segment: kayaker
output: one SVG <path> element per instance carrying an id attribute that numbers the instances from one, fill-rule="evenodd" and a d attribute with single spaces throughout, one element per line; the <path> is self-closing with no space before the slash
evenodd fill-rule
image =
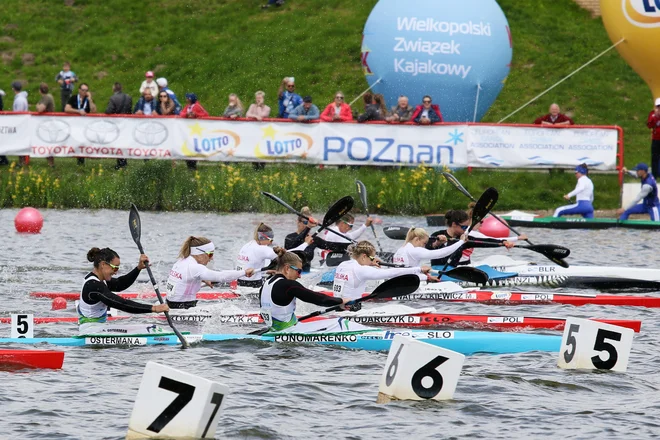
<path id="1" fill-rule="evenodd" d="M 262 284 L 262 273 L 260 269 L 269 265 L 271 261 L 287 252 L 284 248 L 278 246 L 270 247 L 273 243 L 274 235 L 272 228 L 262 222 L 256 228 L 254 234 L 254 239 L 243 246 L 239 252 L 236 270 L 253 269 L 254 273 L 238 278 L 238 286 L 259 288 Z M 289 251 L 304 251 L 313 241 L 311 236 L 306 236 L 305 242 Z"/>
<path id="2" fill-rule="evenodd" d="M 110 248 L 100 249 L 94 246 L 87 254 L 87 260 L 93 263 L 93 270 L 85 276 L 77 309 L 80 334 L 117 334 L 126 335 L 167 333 L 162 327 L 155 325 L 142 324 L 118 325 L 106 323 L 108 307 L 134 314 L 169 312 L 168 304 L 145 304 L 123 298 L 113 293 L 125 290 L 135 282 L 141 270 L 145 268 L 149 261 L 146 255 L 140 255 L 138 265 L 130 272 L 122 276 L 113 278 L 120 268 L 120 259 L 118 254 Z"/>
<path id="3" fill-rule="evenodd" d="M 425 266 L 420 267 L 392 268 L 379 268 L 378 263 L 375 246 L 368 241 L 361 241 L 354 245 L 348 247 L 348 251 L 351 259 L 338 265 L 335 272 L 333 286 L 333 294 L 337 297 L 346 298 L 350 300 L 360 299 L 365 291 L 367 281 L 392 279 L 397 276 L 409 274 L 427 274 L 431 271 L 431 267 Z"/>
<path id="4" fill-rule="evenodd" d="M 204 237 L 189 236 L 184 242 L 180 250 L 179 258 L 170 271 L 166 286 L 167 296 L 167 303 L 171 309 L 188 309 L 197 305 L 196 296 L 201 287 L 203 282 L 209 283 L 214 282 L 227 282 L 235 280 L 243 276 L 251 277 L 255 270 L 251 268 L 237 270 L 215 271 L 207 268 L 208 263 L 213 259 L 215 247 L 212 241 Z"/>
<path id="5" fill-rule="evenodd" d="M 559 217 L 567 215 L 580 215 L 584 218 L 594 218 L 594 210 L 593 206 L 594 192 L 594 184 L 588 176 L 588 168 L 586 164 L 581 164 L 575 168 L 575 175 L 577 182 L 575 189 L 562 197 L 569 201 L 572 197 L 576 197 L 576 203 L 571 205 L 561 206 L 555 210 L 553 217 Z"/>
<path id="6" fill-rule="evenodd" d="M 333 225 L 328 228 L 339 232 L 353 240 L 357 240 L 373 222 L 373 218 L 368 217 L 363 225 L 353 231 L 355 218 L 352 214 L 346 214 Z M 349 240 L 347 240 L 342 237 L 327 230 L 323 239 L 328 242 L 345 243 L 349 243 Z"/>
<path id="7" fill-rule="evenodd" d="M 297 217 L 297 231 L 289 234 L 285 237 L 284 245 L 285 249 L 289 250 L 294 249 L 301 245 L 305 242 L 305 239 L 310 233 L 311 228 L 317 226 L 317 223 L 312 216 L 310 208 L 306 206 L 300 210 L 300 213 L 309 218 L 309 220 L 303 217 Z M 313 244 L 307 247 L 304 251 L 305 259 L 303 266 L 303 272 L 309 272 L 311 268 L 311 262 L 313 259 L 316 246 Z"/>
<path id="8" fill-rule="evenodd" d="M 299 256 L 290 252 L 286 252 L 277 258 L 277 269 L 275 274 L 266 281 L 261 288 L 260 293 L 261 314 L 266 324 L 270 326 L 271 331 L 280 331 L 285 330 L 306 332 L 317 331 L 321 328 L 327 328 L 328 324 L 324 321 L 307 322 L 298 324 L 296 313 L 296 299 L 319 306 L 328 307 L 345 304 L 348 300 L 331 296 L 310 290 L 301 285 L 297 280 L 302 275 L 302 261 Z"/>
<path id="9" fill-rule="evenodd" d="M 483 247 L 479 243 L 472 241 L 475 239 L 482 242 L 489 243 L 502 243 L 508 250 L 515 245 L 514 241 L 527 238 L 523 235 L 516 237 L 511 237 L 500 239 L 487 236 L 477 231 L 471 231 L 467 241 L 463 242 L 461 251 L 456 251 L 448 257 L 438 258 L 431 260 L 431 266 L 444 266 L 448 261 L 450 266 L 467 265 L 471 264 L 471 258 L 474 248 Z M 431 234 L 430 239 L 426 245 L 426 249 L 435 249 L 452 245 L 454 241 L 462 237 L 471 224 L 471 216 L 468 212 L 461 210 L 450 210 L 445 215 L 445 219 L 446 229 L 435 232 Z M 474 226 L 477 230 L 479 225 Z"/>
<path id="10" fill-rule="evenodd" d="M 402 264 L 408 267 L 413 267 L 420 266 L 422 260 L 428 260 L 450 257 L 454 252 L 458 251 L 467 239 L 467 234 L 463 233 L 454 244 L 433 249 L 427 249 L 426 246 L 429 241 L 429 235 L 426 229 L 411 227 L 406 236 L 406 240 L 404 245 L 395 252 L 393 259 L 393 263 L 398 264 Z M 442 237 L 446 240 L 444 234 Z"/>
<path id="11" fill-rule="evenodd" d="M 624 166 L 623 171 L 641 179 L 641 189 L 633 201 L 629 204 L 627 208 L 620 208 L 615 212 L 620 216 L 618 220 L 627 220 L 631 214 L 649 214 L 650 220 L 656 222 L 660 221 L 660 217 L 659 210 L 660 202 L 658 198 L 658 190 L 656 181 L 652 174 L 648 172 L 649 168 L 647 164 L 643 163 L 638 163 L 634 169 L 629 172 Z M 642 204 L 638 204 L 641 200 Z"/>

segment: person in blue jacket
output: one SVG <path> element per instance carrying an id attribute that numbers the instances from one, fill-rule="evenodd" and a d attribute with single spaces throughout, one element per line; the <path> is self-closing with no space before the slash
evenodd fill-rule
<path id="1" fill-rule="evenodd" d="M 302 97 L 295 92 L 295 84 L 292 78 L 284 78 L 282 86 L 278 94 L 278 98 L 279 112 L 278 117 L 288 119 L 291 112 L 297 107 L 303 103 Z"/>
<path id="2" fill-rule="evenodd" d="M 623 171 L 641 179 L 641 189 L 635 198 L 627 208 L 621 208 L 617 210 L 617 215 L 620 215 L 619 220 L 627 220 L 631 214 L 649 214 L 651 221 L 657 222 L 660 221 L 660 201 L 658 198 L 658 190 L 656 181 L 652 174 L 648 172 L 649 168 L 647 164 L 643 163 L 638 163 L 634 169 L 629 172 L 624 166 Z M 641 201 L 643 203 L 637 204 Z"/>

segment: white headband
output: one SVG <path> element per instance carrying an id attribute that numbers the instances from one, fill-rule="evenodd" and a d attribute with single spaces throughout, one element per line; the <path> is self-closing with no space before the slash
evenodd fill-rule
<path id="1" fill-rule="evenodd" d="M 212 241 L 208 243 L 201 246 L 193 247 L 191 247 L 191 255 L 200 255 L 208 253 L 214 251 L 215 247 Z"/>

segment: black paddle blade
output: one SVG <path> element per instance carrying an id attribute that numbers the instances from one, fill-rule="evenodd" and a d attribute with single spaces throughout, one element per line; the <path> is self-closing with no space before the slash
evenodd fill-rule
<path id="1" fill-rule="evenodd" d="M 141 248 L 140 242 L 141 234 L 141 223 L 139 213 L 136 206 L 132 203 L 129 215 L 129 228 L 132 236 L 135 243 Z"/>
<path id="2" fill-rule="evenodd" d="M 280 198 L 270 193 L 262 191 L 261 194 L 267 197 L 281 205 L 291 212 L 307 219 L 309 219 L 307 217 L 303 215 L 298 211 L 296 210 L 287 203 Z"/>
<path id="3" fill-rule="evenodd" d="M 561 246 L 546 244 L 540 244 L 536 245 L 523 246 L 522 248 L 531 250 L 540 253 L 549 258 L 553 258 L 562 259 L 568 257 L 570 254 L 570 249 Z"/>
<path id="4" fill-rule="evenodd" d="M 489 277 L 487 273 L 477 268 L 465 266 L 459 266 L 442 274 L 459 280 L 477 284 L 484 284 L 488 281 Z"/>
<path id="5" fill-rule="evenodd" d="M 405 240 L 408 232 L 410 228 L 399 226 L 389 226 L 383 228 L 385 235 L 391 239 L 398 240 Z"/>
<path id="6" fill-rule="evenodd" d="M 366 187 L 360 180 L 356 180 L 356 183 L 357 191 L 364 209 L 368 212 L 367 195 Z"/>
<path id="7" fill-rule="evenodd" d="M 475 201 L 474 197 L 470 194 L 467 190 L 458 180 L 453 174 L 446 172 L 442 172 L 442 174 L 445 178 L 448 181 L 456 188 L 462 193 L 473 201 Z"/>
<path id="8" fill-rule="evenodd" d="M 353 208 L 354 203 L 354 199 L 350 196 L 345 196 L 333 204 L 329 209 L 325 215 L 323 219 L 323 224 L 321 225 L 321 229 L 324 229 L 336 222 Z"/>
<path id="9" fill-rule="evenodd" d="M 472 213 L 472 222 L 469 230 L 471 230 L 480 222 L 481 222 L 495 205 L 498 199 L 498 192 L 495 188 L 491 187 L 486 189 L 474 206 Z"/>
<path id="10" fill-rule="evenodd" d="M 559 258 L 552 257 L 548 257 L 551 261 L 562 267 L 567 268 L 569 268 L 570 267 L 568 263 L 564 260 Z"/>
<path id="11" fill-rule="evenodd" d="M 407 295 L 412 293 L 419 289 L 420 279 L 418 275 L 413 274 L 409 274 L 396 277 L 386 281 L 381 284 L 368 296 L 355 300 L 355 302 L 359 302 L 371 299 L 380 298 L 392 298 Z"/>
<path id="12" fill-rule="evenodd" d="M 326 266 L 331 267 L 335 267 L 342 263 L 342 262 L 350 260 L 350 256 L 346 253 L 342 252 L 331 252 L 326 256 L 325 261 Z"/>

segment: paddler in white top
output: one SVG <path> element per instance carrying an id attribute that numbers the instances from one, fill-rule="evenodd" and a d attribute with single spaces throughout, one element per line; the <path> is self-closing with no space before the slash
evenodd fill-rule
<path id="1" fill-rule="evenodd" d="M 350 300 L 354 300 L 362 297 L 365 291 L 367 281 L 374 280 L 386 280 L 397 276 L 409 274 L 427 274 L 431 271 L 431 267 L 426 266 L 418 267 L 396 268 L 379 268 L 376 256 L 376 250 L 373 244 L 368 241 L 362 241 L 354 245 L 349 246 L 348 250 L 351 260 L 343 262 L 337 266 L 334 277 L 333 288 L 333 294 L 337 297 L 341 297 Z"/>
<path id="2" fill-rule="evenodd" d="M 327 228 L 328 229 L 337 231 L 345 235 L 353 240 L 357 240 L 366 230 L 372 224 L 373 220 L 371 217 L 368 217 L 363 225 L 353 231 L 355 218 L 352 214 L 346 214 L 333 225 Z M 341 243 L 350 243 L 350 241 L 345 239 L 334 233 L 327 230 L 323 239 L 328 242 Z"/>
<path id="3" fill-rule="evenodd" d="M 586 164 L 581 164 L 575 168 L 575 175 L 577 182 L 575 189 L 564 196 L 565 200 L 569 200 L 573 197 L 577 198 L 575 204 L 562 206 L 555 210 L 553 217 L 559 217 L 569 215 L 580 215 L 584 218 L 594 218 L 594 210 L 593 206 L 594 194 L 594 184 L 588 176 L 588 168 Z"/>
<path id="4" fill-rule="evenodd" d="M 236 270 L 253 269 L 253 274 L 244 276 L 238 279 L 239 286 L 260 288 L 262 284 L 262 274 L 261 269 L 269 265 L 271 261 L 287 251 L 283 248 L 278 246 L 270 247 L 274 238 L 273 228 L 261 222 L 257 227 L 254 234 L 254 239 L 243 246 L 239 252 Z M 301 245 L 289 250 L 290 251 L 303 251 L 314 241 L 309 235 Z"/>
<path id="5" fill-rule="evenodd" d="M 201 287 L 203 282 L 227 282 L 235 280 L 242 276 L 252 276 L 255 269 L 217 271 L 211 270 L 206 267 L 213 258 L 215 249 L 213 242 L 207 238 L 190 236 L 185 241 L 180 249 L 179 258 L 170 271 L 166 286 L 167 296 L 167 303 L 171 309 L 188 309 L 197 305 L 196 296 Z"/>
<path id="6" fill-rule="evenodd" d="M 421 265 L 422 260 L 428 260 L 448 257 L 458 250 L 467 239 L 467 234 L 463 233 L 458 241 L 452 245 L 436 249 L 427 249 L 426 246 L 429 240 L 429 234 L 425 229 L 412 227 L 407 233 L 405 245 L 397 250 L 393 257 L 393 264 L 401 264 L 408 267 L 413 267 Z"/>
<path id="7" fill-rule="evenodd" d="M 138 314 L 164 312 L 169 311 L 169 307 L 165 304 L 145 304 L 123 298 L 113 293 L 127 289 L 135 282 L 141 270 L 145 268 L 149 258 L 145 255 L 140 255 L 138 265 L 130 272 L 117 278 L 113 278 L 120 268 L 120 259 L 117 253 L 109 248 L 100 249 L 94 246 L 87 254 L 88 261 L 93 262 L 94 270 L 85 276 L 77 309 L 79 317 L 79 330 L 81 335 L 97 334 L 125 336 L 164 333 L 163 327 L 155 325 L 140 324 L 126 325 L 107 324 L 107 311 L 109 307 L 129 313 Z"/>

